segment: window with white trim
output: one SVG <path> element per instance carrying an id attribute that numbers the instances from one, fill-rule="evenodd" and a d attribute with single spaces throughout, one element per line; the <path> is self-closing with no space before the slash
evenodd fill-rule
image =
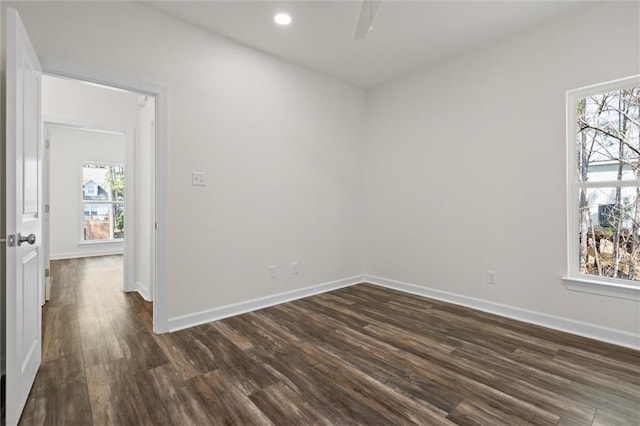
<path id="1" fill-rule="evenodd" d="M 567 93 L 568 195 L 568 245 L 569 249 L 568 280 L 581 280 L 595 284 L 626 288 L 633 285 L 640 289 L 640 76 L 629 78 L 572 91 Z"/>
<path id="2" fill-rule="evenodd" d="M 83 189 L 82 193 L 83 213 L 83 237 L 83 241 L 99 241 L 122 240 L 124 236 L 124 170 L 122 165 L 87 163 L 82 166 Z"/>

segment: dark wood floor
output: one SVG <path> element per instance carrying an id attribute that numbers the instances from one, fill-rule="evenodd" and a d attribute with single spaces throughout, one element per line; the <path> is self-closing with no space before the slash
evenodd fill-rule
<path id="1" fill-rule="evenodd" d="M 44 309 L 43 363 L 22 418 L 21 425 L 243 425 L 264 424 L 287 425 L 405 424 L 526 425 L 640 425 L 640 352 L 601 343 L 452 305 L 363 284 L 170 334 L 154 335 L 151 331 L 151 305 L 134 294 L 122 294 L 122 263 L 118 256 L 54 262 L 52 269 L 55 284 L 51 300 Z"/>

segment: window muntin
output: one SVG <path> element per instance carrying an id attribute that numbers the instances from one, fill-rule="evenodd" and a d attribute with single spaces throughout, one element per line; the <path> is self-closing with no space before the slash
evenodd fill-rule
<path id="1" fill-rule="evenodd" d="M 87 163 L 82 165 L 82 177 L 83 185 L 82 198 L 83 206 L 82 241 L 99 241 L 122 240 L 124 236 L 124 169 L 122 165 Z"/>
<path id="2" fill-rule="evenodd" d="M 593 279 L 604 282 L 640 284 L 640 79 L 635 77 L 568 93 L 568 136 L 570 177 L 569 188 L 569 277 Z"/>

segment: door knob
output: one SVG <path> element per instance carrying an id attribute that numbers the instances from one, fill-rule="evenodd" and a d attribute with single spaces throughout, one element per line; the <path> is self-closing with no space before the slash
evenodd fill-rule
<path id="1" fill-rule="evenodd" d="M 30 234 L 27 236 L 22 236 L 19 232 L 17 241 L 19 247 L 22 243 L 26 242 L 31 245 L 35 244 L 36 240 L 36 238 L 35 234 Z"/>

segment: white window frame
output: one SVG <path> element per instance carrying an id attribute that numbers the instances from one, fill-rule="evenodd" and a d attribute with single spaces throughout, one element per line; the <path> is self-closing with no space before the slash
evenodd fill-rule
<path id="1" fill-rule="evenodd" d="M 640 283 L 628 280 L 584 274 L 579 272 L 579 242 L 577 237 L 580 231 L 579 216 L 579 189 L 584 188 L 640 186 L 640 180 L 620 181 L 578 182 L 577 177 L 578 168 L 576 143 L 577 123 L 577 101 L 585 97 L 636 86 L 640 86 L 640 75 L 624 78 L 568 91 L 566 95 L 566 108 L 567 190 L 567 272 L 563 279 L 568 289 L 576 291 L 634 300 L 640 300 Z"/>
<path id="2" fill-rule="evenodd" d="M 111 194 L 109 194 L 109 200 L 84 200 L 84 195 L 82 198 L 82 214 L 80 226 L 81 228 L 81 238 L 79 245 L 109 244 L 112 243 L 120 243 L 125 241 L 126 235 L 125 238 L 114 238 L 98 240 L 84 240 L 84 234 L 85 217 L 84 214 L 86 204 L 92 204 L 96 205 L 100 204 L 109 206 L 113 213 L 113 205 L 117 204 L 121 204 L 124 209 L 125 204 L 125 200 L 117 201 L 111 199 Z M 81 172 L 83 183 L 84 181 L 84 168 L 88 165 L 95 165 L 115 167 L 120 167 L 124 170 L 125 165 L 120 163 L 115 163 L 99 161 L 83 161 L 81 167 L 82 167 Z M 113 236 L 115 231 L 113 224 L 111 221 L 109 233 Z M 96 191 L 98 192 L 98 186 L 96 183 Z M 126 187 L 126 176 L 125 178 L 125 189 Z"/>

